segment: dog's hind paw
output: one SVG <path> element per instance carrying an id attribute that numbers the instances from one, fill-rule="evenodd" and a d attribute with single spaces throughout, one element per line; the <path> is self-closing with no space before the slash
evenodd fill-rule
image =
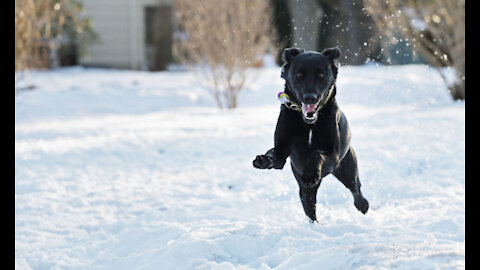
<path id="1" fill-rule="evenodd" d="M 364 198 L 362 194 L 357 194 L 359 195 L 354 195 L 354 204 L 357 209 L 365 215 L 369 208 L 369 204 L 368 201 Z"/>
<path id="2" fill-rule="evenodd" d="M 255 168 L 262 169 L 269 169 L 273 168 L 274 162 L 273 158 L 266 155 L 257 155 L 255 159 L 254 161 L 253 159 L 253 165 Z"/>

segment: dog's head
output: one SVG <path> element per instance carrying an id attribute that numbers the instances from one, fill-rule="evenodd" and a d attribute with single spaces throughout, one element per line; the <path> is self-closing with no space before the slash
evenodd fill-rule
<path id="1" fill-rule="evenodd" d="M 336 61 L 340 54 L 339 48 L 332 48 L 326 49 L 320 53 L 312 51 L 307 51 L 297 48 L 286 48 L 282 55 L 283 64 L 282 77 L 285 79 L 290 98 L 302 108 L 303 120 L 307 123 L 311 124 L 316 121 L 319 107 L 324 105 L 329 97 L 329 91 L 334 84 L 336 80 L 338 69 Z"/>

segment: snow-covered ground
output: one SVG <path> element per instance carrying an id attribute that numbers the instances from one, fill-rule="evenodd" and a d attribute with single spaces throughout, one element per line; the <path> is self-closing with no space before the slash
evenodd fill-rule
<path id="1" fill-rule="evenodd" d="M 255 70 L 256 80 L 240 97 L 238 110 L 218 110 L 210 93 L 201 87 L 193 75 L 187 72 L 150 72 L 73 68 L 31 73 L 20 83 L 36 85 L 35 89 L 18 94 L 15 100 L 15 264 L 17 269 L 465 269 L 465 103 L 452 101 L 436 71 L 426 66 L 342 66 L 339 72 L 337 101 L 348 118 L 352 133 L 352 144 L 357 153 L 363 192 L 370 202 L 370 211 L 365 216 L 355 209 L 350 192 L 332 176 L 326 176 L 319 190 L 317 212 L 319 224 L 310 224 L 304 214 L 298 195 L 298 188 L 288 165 L 282 170 L 257 170 L 252 167 L 253 157 L 273 147 L 273 134 L 279 110 L 276 94 L 284 88 L 278 67 Z"/>

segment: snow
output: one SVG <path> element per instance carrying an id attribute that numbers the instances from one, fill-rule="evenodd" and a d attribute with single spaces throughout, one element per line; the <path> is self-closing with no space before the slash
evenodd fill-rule
<path id="1" fill-rule="evenodd" d="M 337 99 L 349 122 L 352 133 L 352 144 L 357 154 L 363 193 L 370 202 L 369 212 L 365 216 L 355 209 L 350 192 L 331 175 L 324 178 L 318 193 L 317 224 L 309 224 L 300 204 L 297 185 L 287 164 L 283 170 L 258 170 L 252 167 L 253 157 L 272 148 L 274 130 L 279 111 L 276 94 L 284 89 L 279 67 L 271 66 L 249 72 L 257 74 L 256 79 L 240 96 L 237 110 L 218 110 L 210 92 L 202 87 L 193 74 L 183 71 L 155 72 L 73 68 L 29 72 L 22 83 L 37 87 L 17 94 L 15 102 L 15 269 L 465 269 L 465 103 L 452 101 L 437 71 L 424 65 L 390 66 L 340 66 Z"/>

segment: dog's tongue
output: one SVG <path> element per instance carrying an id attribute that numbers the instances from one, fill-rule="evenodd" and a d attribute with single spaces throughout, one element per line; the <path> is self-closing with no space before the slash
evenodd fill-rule
<path id="1" fill-rule="evenodd" d="M 308 104 L 302 103 L 302 112 L 305 114 L 314 112 L 316 108 L 316 104 Z"/>

